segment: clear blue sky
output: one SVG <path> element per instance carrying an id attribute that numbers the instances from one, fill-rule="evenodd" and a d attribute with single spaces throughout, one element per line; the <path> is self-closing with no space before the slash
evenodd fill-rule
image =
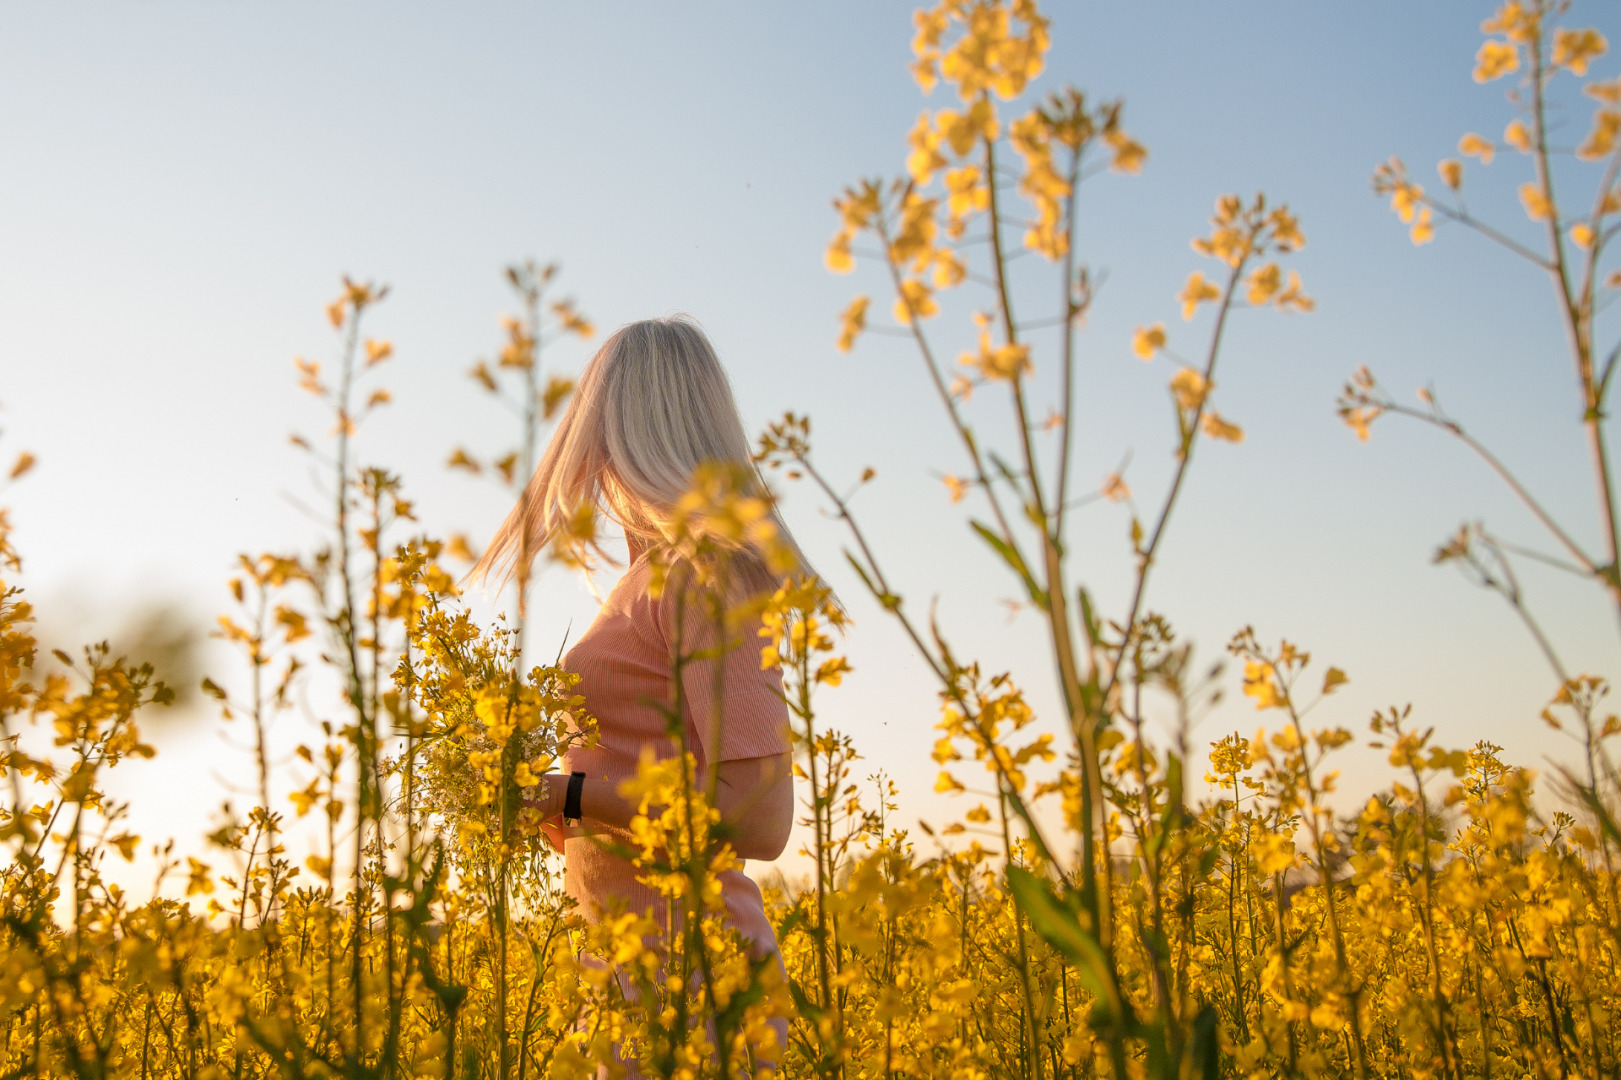
<path id="1" fill-rule="evenodd" d="M 323 418 L 297 389 L 292 357 L 330 358 L 333 344 L 321 312 L 344 272 L 394 286 L 372 327 L 398 350 L 383 375 L 396 403 L 365 428 L 362 453 L 403 473 L 428 528 L 488 535 L 504 511 L 503 497 L 442 467 L 450 448 L 503 449 L 509 422 L 463 375 L 472 360 L 497 348 L 505 263 L 528 256 L 562 261 L 564 285 L 600 327 L 677 310 L 698 316 L 723 352 L 751 427 L 792 408 L 814 417 L 821 461 L 833 475 L 880 474 L 859 503 L 894 575 L 919 607 L 938 592 L 943 627 L 991 669 L 1010 667 L 1052 719 L 1052 688 L 1035 619 L 1005 617 L 1015 587 L 982 552 L 936 477 L 963 466 L 906 343 L 869 337 L 849 356 L 834 351 L 837 312 L 855 291 L 881 291 L 877 276 L 833 277 L 821 265 L 836 193 L 858 177 L 899 172 L 921 97 L 909 77 L 910 4 L 173 3 L 9 5 L 0 16 L 0 450 L 32 449 L 41 464 L 9 497 L 34 599 L 91 606 L 77 630 L 110 634 L 132 603 L 172 594 L 204 620 L 227 605 L 224 583 L 237 552 L 313 547 L 319 529 L 289 501 L 313 491 L 288 432 L 321 433 Z M 1150 598 L 1212 659 L 1240 625 L 1299 641 L 1353 679 L 1322 717 L 1361 730 L 1372 708 L 1410 700 L 1448 743 L 1491 738 L 1531 765 L 1559 747 L 1535 719 L 1553 686 L 1523 632 L 1500 602 L 1428 562 L 1435 544 L 1477 516 L 1510 538 L 1541 545 L 1533 524 L 1455 444 L 1387 419 L 1362 446 L 1334 418 L 1337 388 L 1364 361 L 1401 395 L 1433 379 L 1449 408 L 1497 448 L 1583 540 L 1598 536 L 1568 361 L 1540 273 L 1454 228 L 1417 250 L 1368 184 L 1373 165 L 1398 152 L 1425 182 L 1467 129 L 1495 137 L 1509 117 L 1501 83 L 1479 88 L 1468 77 L 1488 4 L 1163 3 L 1049 3 L 1055 42 L 1041 90 L 1072 82 L 1094 97 L 1124 97 L 1127 126 L 1151 151 L 1141 177 L 1100 179 L 1086 197 L 1083 257 L 1109 277 L 1082 344 L 1079 477 L 1093 485 L 1132 450 L 1131 486 L 1151 505 L 1169 469 L 1168 366 L 1142 366 L 1128 351 L 1133 326 L 1163 320 L 1188 345 L 1173 297 L 1199 260 L 1187 249 L 1220 193 L 1262 190 L 1294 206 L 1310 245 L 1294 262 L 1320 307 L 1308 317 L 1247 313 L 1233 330 L 1216 401 L 1248 439 L 1202 452 Z M 854 677 L 825 701 L 829 716 L 902 783 L 907 812 L 940 814 L 927 759 L 936 702 L 920 665 L 843 569 L 840 534 L 797 489 L 785 509 L 810 553 L 852 602 Z M 136 778 L 149 831 L 188 831 L 217 793 L 205 773 L 237 770 L 202 713 L 152 723 L 166 753 Z M 1529 568 L 1525 576 L 1539 610 L 1576 669 L 1616 673 L 1614 620 L 1584 586 Z M 1111 612 L 1123 606 L 1128 567 L 1124 513 L 1104 504 L 1077 518 L 1076 571 Z M 1525 230 L 1513 193 L 1528 167 L 1514 154 L 1472 174 L 1476 210 Z M 542 636 L 584 625 L 594 606 L 580 583 L 553 576 L 541 590 Z M 1211 739 L 1258 723 L 1229 676 L 1232 700 L 1197 733 Z M 1621 44 L 1621 8 L 1588 1 L 1573 13 Z M 1006 432 L 1002 404 L 983 394 L 972 407 L 987 433 Z M 1380 773 L 1349 757 L 1350 781 L 1365 792 Z M 587 353 L 571 345 L 547 362 L 575 371 Z M 940 326 L 948 355 L 964 347 L 968 328 Z M 227 653 L 210 654 L 209 671 L 223 680 L 237 673 Z"/>

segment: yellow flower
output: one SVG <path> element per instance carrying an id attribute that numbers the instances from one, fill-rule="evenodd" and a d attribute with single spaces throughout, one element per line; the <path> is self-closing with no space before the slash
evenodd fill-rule
<path id="1" fill-rule="evenodd" d="M 909 192 L 903 199 L 900 224 L 890 244 L 890 258 L 897 264 L 912 264 L 914 271 L 920 272 L 934 261 L 934 243 L 937 231 L 936 211 L 937 200 L 920 196 L 915 192 Z"/>
<path id="2" fill-rule="evenodd" d="M 1179 408 L 1186 411 L 1196 410 L 1202 405 L 1210 389 L 1209 383 L 1199 371 L 1191 367 L 1182 367 L 1170 380 L 1169 386 L 1178 403 Z"/>
<path id="3" fill-rule="evenodd" d="M 924 109 L 907 139 L 913 150 L 907 160 L 907 169 L 913 180 L 920 185 L 926 185 L 932 180 L 934 173 L 947 165 L 947 160 L 939 151 L 941 139 L 931 122 L 931 114 Z"/>
<path id="4" fill-rule="evenodd" d="M 1591 83 L 1584 87 L 1584 92 L 1587 96 L 1606 104 L 1621 104 L 1621 75 L 1615 79 Z"/>
<path id="5" fill-rule="evenodd" d="M 1595 112 L 1592 128 L 1584 141 L 1575 152 L 1578 158 L 1585 161 L 1593 161 L 1606 157 L 1615 149 L 1618 133 L 1621 133 L 1621 112 L 1613 109 L 1602 109 Z"/>
<path id="6" fill-rule="evenodd" d="M 1105 140 L 1115 152 L 1110 166 L 1114 171 L 1135 174 L 1140 172 L 1147 155 L 1146 149 L 1122 131 L 1117 130 L 1106 133 Z"/>
<path id="7" fill-rule="evenodd" d="M 1504 142 L 1523 153 L 1529 153 L 1532 148 L 1532 140 L 1529 130 L 1522 121 L 1516 119 L 1506 126 L 1503 137 Z"/>
<path id="8" fill-rule="evenodd" d="M 911 324 L 914 315 L 920 319 L 935 315 L 938 311 L 938 307 L 934 300 L 932 291 L 921 280 L 907 279 L 901 282 L 901 295 L 896 301 L 894 311 L 896 320 L 903 324 Z"/>
<path id="9" fill-rule="evenodd" d="M 1111 473 L 1105 479 L 1100 490 L 1102 496 L 1114 502 L 1128 501 L 1131 497 L 1131 491 L 1119 473 Z"/>
<path id="10" fill-rule="evenodd" d="M 1132 348 L 1135 355 L 1145 361 L 1151 361 L 1158 350 L 1164 347 L 1166 340 L 1164 323 L 1157 323 L 1150 327 L 1138 328 L 1134 334 Z"/>
<path id="11" fill-rule="evenodd" d="M 1536 10 L 1526 7 L 1524 0 L 1507 0 L 1496 14 L 1481 24 L 1481 32 L 1487 34 L 1502 34 L 1511 41 L 1522 44 L 1529 43 L 1535 36 L 1542 18 Z"/>
<path id="12" fill-rule="evenodd" d="M 1431 241 L 1433 237 L 1432 211 L 1427 207 L 1423 207 L 1419 213 L 1410 230 L 1410 240 L 1416 246 L 1420 246 Z"/>
<path id="13" fill-rule="evenodd" d="M 1494 144 L 1475 133 L 1471 132 L 1464 135 L 1460 140 L 1458 146 L 1458 152 L 1467 157 L 1477 157 L 1483 166 L 1490 164 L 1495 154 L 1495 148 Z"/>
<path id="14" fill-rule="evenodd" d="M 994 107 L 988 99 L 980 98 L 964 114 L 951 110 L 941 110 L 936 117 L 937 130 L 955 154 L 960 157 L 969 153 L 982 140 L 996 139 L 998 128 Z"/>
<path id="15" fill-rule="evenodd" d="M 551 420 L 558 409 L 574 390 L 575 384 L 573 380 L 562 376 L 553 375 L 549 379 L 542 395 L 543 419 Z"/>
<path id="16" fill-rule="evenodd" d="M 1537 184 L 1528 182 L 1520 186 L 1518 193 L 1523 206 L 1529 218 L 1533 221 L 1541 221 L 1547 219 L 1551 212 L 1551 207 L 1544 192 Z"/>
<path id="17" fill-rule="evenodd" d="M 295 358 L 295 365 L 301 373 L 299 386 L 306 391 L 318 395 L 325 395 L 326 387 L 319 379 L 320 367 L 319 363 L 299 358 Z"/>
<path id="18" fill-rule="evenodd" d="M 1585 76 L 1589 62 L 1607 52 L 1607 42 L 1603 35 L 1595 29 L 1589 28 L 1578 30 L 1561 28 L 1556 31 L 1552 60 L 1555 66 L 1566 68 L 1578 77 Z"/>
<path id="19" fill-rule="evenodd" d="M 967 265 L 950 249 L 942 247 L 936 250 L 934 258 L 932 280 L 936 288 L 954 288 L 967 278 Z"/>
<path id="20" fill-rule="evenodd" d="M 949 474 L 942 478 L 948 489 L 952 503 L 958 503 L 965 497 L 971 486 L 970 482 Z"/>
<path id="21" fill-rule="evenodd" d="M 1313 1026 L 1331 1031 L 1338 1032 L 1346 1027 L 1347 1022 L 1340 1009 L 1336 1004 L 1325 1001 L 1317 1005 L 1310 1010 L 1309 1019 Z"/>
<path id="22" fill-rule="evenodd" d="M 1482 44 L 1477 54 L 1473 78 L 1478 84 L 1492 81 L 1518 69 L 1519 65 L 1518 50 L 1511 44 L 1494 40 L 1489 40 Z"/>
<path id="23" fill-rule="evenodd" d="M 961 364 L 975 368 L 987 379 L 998 380 L 1012 380 L 1023 376 L 1031 370 L 1028 346 L 1020 344 L 1006 344 L 999 347 L 992 346 L 988 332 L 981 330 L 978 353 L 963 353 L 959 359 Z"/>
<path id="24" fill-rule="evenodd" d="M 971 213 L 985 210 L 989 203 L 989 190 L 983 183 L 980 169 L 974 166 L 965 166 L 946 173 L 944 180 L 948 195 L 948 211 L 954 217 L 963 217 Z"/>
<path id="25" fill-rule="evenodd" d="M 1424 189 L 1419 185 L 1404 180 L 1396 183 L 1392 188 L 1392 208 L 1404 223 L 1411 223 L 1422 201 Z"/>
<path id="26" fill-rule="evenodd" d="M 1594 230 L 1587 223 L 1578 223 L 1570 227 L 1568 234 L 1570 241 L 1579 248 L 1586 250 L 1591 248 L 1594 238 Z"/>
<path id="27" fill-rule="evenodd" d="M 393 355 L 393 348 L 390 342 L 369 339 L 363 344 L 367 355 L 367 367 L 383 362 Z"/>
<path id="28" fill-rule="evenodd" d="M 1286 311 L 1293 309 L 1302 312 L 1309 312 L 1315 309 L 1315 300 L 1303 294 L 1301 282 L 1297 272 L 1290 270 L 1288 284 L 1277 296 L 1275 302 L 1279 309 Z"/>
<path id="29" fill-rule="evenodd" d="M 1250 304 L 1258 306 L 1266 304 L 1280 290 L 1282 282 L 1280 267 L 1275 263 L 1268 263 L 1251 273 L 1248 283 L 1247 300 Z"/>
<path id="30" fill-rule="evenodd" d="M 191 856 L 187 856 L 187 860 L 190 867 L 186 893 L 187 897 L 200 893 L 207 894 L 214 892 L 215 886 L 209 865 L 202 862 Z"/>
<path id="31" fill-rule="evenodd" d="M 594 333 L 594 325 L 577 310 L 572 300 L 565 299 L 551 304 L 550 309 L 560 322 L 565 330 L 583 338 L 590 338 Z"/>
<path id="32" fill-rule="evenodd" d="M 843 197 L 835 201 L 835 207 L 841 214 L 844 231 L 853 234 L 869 226 L 880 210 L 880 193 L 877 184 L 869 182 L 863 184 L 859 189 L 847 188 Z"/>
<path id="33" fill-rule="evenodd" d="M 1269 219 L 1272 229 L 1271 239 L 1274 246 L 1281 251 L 1295 251 L 1305 246 L 1305 239 L 1298 226 L 1298 222 L 1286 207 L 1279 206 L 1272 214 Z"/>
<path id="34" fill-rule="evenodd" d="M 1250 853 L 1257 863 L 1257 868 L 1261 874 L 1268 876 L 1284 872 L 1292 867 L 1296 860 L 1296 853 L 1291 837 L 1276 833 L 1261 833 L 1251 842 Z"/>
<path id="35" fill-rule="evenodd" d="M 865 328 L 869 299 L 866 295 L 862 295 L 855 298 L 841 314 L 841 329 L 838 341 L 838 347 L 841 352 L 849 352 L 858 336 Z"/>
<path id="36" fill-rule="evenodd" d="M 1462 179 L 1462 163 L 1455 159 L 1447 159 L 1440 162 L 1437 167 L 1438 173 L 1445 184 L 1453 190 L 1457 190 L 1461 187 Z"/>
<path id="37" fill-rule="evenodd" d="M 1244 438 L 1242 428 L 1225 420 L 1216 412 L 1212 410 L 1203 414 L 1201 424 L 1205 434 L 1210 438 L 1237 443 L 1242 442 Z"/>
<path id="38" fill-rule="evenodd" d="M 1021 344 L 1006 344 L 980 356 L 980 367 L 986 376 L 993 379 L 1013 380 L 1026 374 L 1032 369 L 1028 359 L 1029 347 Z"/>
<path id="39" fill-rule="evenodd" d="M 1220 290 L 1214 283 L 1210 282 L 1199 272 L 1193 272 L 1178 298 L 1182 302 L 1184 321 L 1191 320 L 1199 304 L 1218 299 L 1221 294 Z"/>
<path id="40" fill-rule="evenodd" d="M 830 243 L 825 254 L 825 263 L 828 269 L 835 273 L 847 273 L 855 268 L 851 250 L 852 236 L 847 232 L 841 231 Z"/>
<path id="41" fill-rule="evenodd" d="M 1280 692 L 1275 679 L 1275 670 L 1271 664 L 1254 660 L 1246 662 L 1243 684 L 1243 690 L 1246 695 L 1254 699 L 1258 710 L 1281 707 L 1285 704 L 1286 699 Z"/>

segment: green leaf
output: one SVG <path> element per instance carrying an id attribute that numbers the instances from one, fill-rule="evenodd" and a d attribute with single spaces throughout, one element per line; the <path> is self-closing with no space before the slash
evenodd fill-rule
<path id="1" fill-rule="evenodd" d="M 1027 840 L 1036 850 L 1041 859 L 1051 862 L 1056 861 L 1045 839 L 1042 829 L 1022 797 L 1018 792 L 1008 787 L 1005 794 L 1011 808 L 1017 817 L 1027 825 Z"/>
<path id="2" fill-rule="evenodd" d="M 1183 811 L 1182 805 L 1185 792 L 1184 768 L 1182 758 L 1174 753 L 1169 753 L 1167 762 L 1165 787 L 1169 797 L 1169 804 L 1166 812 L 1167 818 L 1174 812 L 1180 822 Z"/>
<path id="3" fill-rule="evenodd" d="M 847 560 L 860 578 L 865 586 L 886 610 L 894 611 L 900 607 L 901 598 L 892 594 L 885 592 L 876 585 L 856 556 L 847 550 L 845 554 Z"/>
<path id="4" fill-rule="evenodd" d="M 1189 1050 L 1189 1056 L 1196 1071 L 1195 1075 L 1204 1080 L 1218 1080 L 1221 1074 L 1218 1032 L 1219 1024 L 1218 1014 L 1213 1006 L 1205 1005 L 1196 1016 L 1193 1025 L 1193 1034 Z"/>
<path id="5" fill-rule="evenodd" d="M 1077 590 L 1077 598 L 1082 620 L 1083 627 L 1089 643 L 1094 644 L 1100 640 L 1100 625 L 1089 591 L 1082 585 Z"/>
<path id="6" fill-rule="evenodd" d="M 1043 611 L 1050 611 L 1050 604 L 1048 596 L 1035 579 L 1018 549 L 979 520 L 974 520 L 969 523 L 976 533 L 1012 568 L 1022 581 L 1032 602 Z"/>
<path id="7" fill-rule="evenodd" d="M 1616 369 L 1618 359 L 1621 359 L 1621 343 L 1608 356 L 1603 366 L 1601 375 L 1597 381 L 1597 388 L 1594 398 L 1596 403 L 1594 411 L 1602 418 L 1604 405 L 1609 389 L 1611 379 Z"/>
<path id="8" fill-rule="evenodd" d="M 1164 932 L 1145 925 L 1140 932 L 1140 938 L 1152 961 L 1155 965 L 1166 963 L 1171 955 L 1171 947 L 1168 939 Z"/>
<path id="9" fill-rule="evenodd" d="M 1165 1026 L 1161 1021 L 1145 1025 L 1137 1034 L 1144 1040 L 1146 1047 L 1146 1075 L 1153 1080 L 1178 1080 L 1176 1064 L 1171 1057 L 1167 1043 Z"/>
<path id="10" fill-rule="evenodd" d="M 1006 870 L 1010 889 L 1018 906 L 1038 934 L 1071 963 L 1084 987 L 1093 994 L 1104 1019 L 1117 1028 L 1123 1021 L 1122 1003 L 1116 987 L 1108 958 L 1095 936 L 1081 925 L 1076 911 L 1059 899 L 1048 882 L 1022 867 L 1010 866 Z"/>
<path id="11" fill-rule="evenodd" d="M 824 1012 L 811 998 L 800 983 L 790 976 L 788 982 L 790 994 L 800 1014 L 813 1022 L 821 1018 Z"/>

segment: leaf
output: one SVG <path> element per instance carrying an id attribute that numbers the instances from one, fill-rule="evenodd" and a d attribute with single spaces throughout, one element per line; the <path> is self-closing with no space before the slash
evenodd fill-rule
<path id="1" fill-rule="evenodd" d="M 1596 395 L 1598 406 L 1601 410 L 1607 395 L 1611 379 L 1617 365 L 1617 361 L 1621 356 L 1621 344 L 1618 344 L 1611 352 L 1605 361 L 1598 383 L 1598 389 Z"/>
<path id="2" fill-rule="evenodd" d="M 1201 1080 L 1218 1080 L 1220 1073 L 1219 1016 L 1213 1006 L 1205 1004 L 1194 1019 L 1189 1056 Z"/>
<path id="3" fill-rule="evenodd" d="M 1146 1075 L 1153 1080 L 1179 1080 L 1176 1065 L 1170 1054 L 1166 1038 L 1165 1025 L 1161 1023 L 1151 1023 L 1143 1026 L 1136 1034 L 1146 1042 Z"/>
<path id="4" fill-rule="evenodd" d="M 823 1016 L 823 1010 L 819 1008 L 805 991 L 799 981 L 789 977 L 788 984 L 790 994 L 800 1014 L 813 1021 Z"/>
<path id="5" fill-rule="evenodd" d="M 1022 867 L 1008 866 L 1007 873 L 1009 887 L 1019 907 L 1038 934 L 1071 963 L 1085 988 L 1093 994 L 1110 1024 L 1119 1025 L 1123 1018 L 1122 1004 L 1114 983 L 1108 959 L 1097 939 L 1081 926 L 1076 912 L 1062 902 L 1054 893 L 1049 883 Z"/>
<path id="6" fill-rule="evenodd" d="M 1099 639 L 1100 627 L 1089 592 L 1083 585 L 1077 588 L 1077 600 L 1081 615 L 1082 625 L 1089 643 L 1096 643 Z"/>
<path id="7" fill-rule="evenodd" d="M 1046 841 L 1039 823 L 1030 810 L 1028 805 L 1018 791 L 1009 787 L 1004 793 L 1010 808 L 1014 813 L 1027 827 L 1026 841 L 1034 848 L 1039 858 L 1050 863 L 1056 861 L 1052 851 Z"/>
<path id="8" fill-rule="evenodd" d="M 877 586 L 854 555 L 846 551 L 846 558 L 869 591 L 886 610 L 897 610 L 901 603 L 901 598 L 884 591 Z"/>
<path id="9" fill-rule="evenodd" d="M 974 520 L 969 523 L 973 529 L 987 544 L 993 548 L 1021 579 L 1032 602 L 1043 611 L 1050 611 L 1050 603 L 1047 594 L 1036 581 L 1018 550 L 980 521 Z"/>

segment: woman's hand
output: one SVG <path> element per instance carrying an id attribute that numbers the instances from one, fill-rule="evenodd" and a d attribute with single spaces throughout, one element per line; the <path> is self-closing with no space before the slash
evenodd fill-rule
<path id="1" fill-rule="evenodd" d="M 539 826 L 540 831 L 550 845 L 559 852 L 563 852 L 566 835 L 561 817 L 566 793 L 567 776 L 551 773 L 541 775 L 537 784 L 523 792 L 522 802 L 525 807 L 539 813 L 542 819 Z"/>

